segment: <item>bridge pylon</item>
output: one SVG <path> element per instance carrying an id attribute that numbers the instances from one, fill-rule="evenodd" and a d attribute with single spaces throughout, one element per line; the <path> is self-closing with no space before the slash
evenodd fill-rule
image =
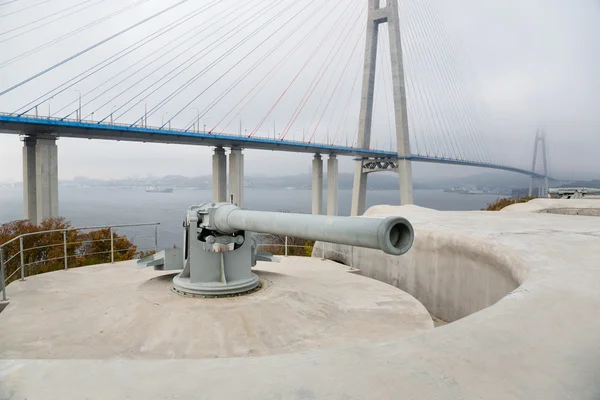
<path id="1" fill-rule="evenodd" d="M 543 178 L 538 178 L 532 175 L 529 185 L 529 197 L 533 196 L 533 190 L 534 182 L 537 178 L 539 181 L 538 190 L 538 197 L 546 197 L 548 194 L 548 163 L 546 159 L 546 132 L 542 129 L 538 129 L 535 133 L 535 141 L 533 145 L 533 161 L 531 165 L 531 172 L 536 172 L 537 164 L 537 158 L 538 148 L 542 148 L 542 172 Z"/>
<path id="2" fill-rule="evenodd" d="M 547 163 L 546 150 L 545 133 L 544 129 L 538 129 L 536 132 L 534 147 L 532 166 L 532 172 L 535 173 L 537 165 L 537 158 L 538 148 L 542 147 L 541 148 L 543 175 L 543 178 L 537 178 L 534 176 L 532 176 L 529 188 L 529 194 L 530 198 L 533 194 L 534 184 L 535 179 L 539 179 L 538 192 L 538 197 L 543 197 L 547 196 L 548 191 L 549 187 L 548 180 Z"/>
<path id="3" fill-rule="evenodd" d="M 380 7 L 380 0 L 368 0 L 368 6 L 367 27 L 361 99 L 357 145 L 361 148 L 370 148 L 373 107 L 373 102 L 379 25 L 384 23 L 388 25 L 391 63 L 396 136 L 397 140 L 397 151 L 399 157 L 410 157 L 410 149 L 404 73 L 399 20 L 398 0 L 387 0 L 386 7 Z M 366 160 L 356 160 L 352 200 L 351 215 L 362 215 L 365 210 L 367 175 L 363 167 Z M 400 204 L 413 204 L 413 190 L 411 161 L 407 159 L 399 159 L 397 165 L 400 184 Z"/>

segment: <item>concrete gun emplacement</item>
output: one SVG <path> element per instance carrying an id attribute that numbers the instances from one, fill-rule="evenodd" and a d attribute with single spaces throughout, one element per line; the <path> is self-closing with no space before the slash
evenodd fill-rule
<path id="1" fill-rule="evenodd" d="M 229 203 L 206 203 L 189 208 L 184 223 L 184 270 L 173 279 L 173 291 L 184 295 L 199 296 L 215 296 L 236 294 L 253 290 L 259 285 L 259 279 L 251 270 L 258 260 L 271 261 L 271 255 L 257 251 L 256 241 L 252 237 L 252 232 L 293 237 L 368 248 L 379 249 L 391 255 L 400 255 L 406 253 L 412 245 L 414 236 L 412 225 L 405 219 L 401 217 L 374 218 L 329 216 L 243 210 Z"/>

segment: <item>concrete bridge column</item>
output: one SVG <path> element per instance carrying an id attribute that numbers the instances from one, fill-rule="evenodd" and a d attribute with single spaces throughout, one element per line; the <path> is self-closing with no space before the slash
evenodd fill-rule
<path id="1" fill-rule="evenodd" d="M 338 160 L 334 154 L 330 154 L 329 157 L 327 167 L 327 215 L 334 216 L 338 215 Z"/>
<path id="2" fill-rule="evenodd" d="M 212 194 L 213 202 L 227 202 L 227 182 L 226 173 L 227 171 L 225 150 L 221 147 L 216 147 L 214 151 L 213 158 L 212 185 Z"/>
<path id="3" fill-rule="evenodd" d="M 24 210 L 25 218 L 36 224 L 40 224 L 45 219 L 54 217 L 58 217 L 58 182 L 57 151 L 56 138 L 52 137 L 34 136 L 28 136 L 24 138 L 23 157 L 23 178 Z"/>
<path id="4" fill-rule="evenodd" d="M 317 215 L 322 214 L 323 181 L 323 164 L 322 159 L 320 154 L 315 154 L 314 158 L 312 162 L 312 214 Z"/>
<path id="5" fill-rule="evenodd" d="M 380 8 L 380 0 L 368 0 L 368 10 L 361 100 L 359 118 L 357 148 L 370 149 L 373 106 L 373 101 L 376 67 L 378 32 L 380 24 L 387 23 L 388 27 L 392 77 L 392 87 L 394 103 L 394 112 L 397 143 L 397 152 L 400 157 L 411 157 L 409 136 L 402 49 L 401 42 L 398 0 L 388 0 L 386 7 Z M 364 213 L 366 196 L 367 176 L 363 171 L 362 160 L 356 160 L 351 215 L 356 216 Z M 398 161 L 398 169 L 400 188 L 400 204 L 413 204 L 413 187 L 411 161 L 404 158 Z"/>
<path id="6" fill-rule="evenodd" d="M 243 205 L 244 177 L 244 165 L 242 149 L 234 147 L 232 147 L 229 159 L 229 174 L 230 202 L 241 208 Z"/>

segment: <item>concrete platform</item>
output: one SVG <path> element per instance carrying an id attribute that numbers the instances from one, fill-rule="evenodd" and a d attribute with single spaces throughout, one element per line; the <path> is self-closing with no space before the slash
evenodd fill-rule
<path id="1" fill-rule="evenodd" d="M 174 271 L 162 272 L 151 269 L 133 269 L 128 266 L 134 262 L 101 265 L 49 273 L 28 278 L 25 282 L 14 282 L 9 287 L 11 303 L 0 315 L 2 338 L 0 342 L 0 359 L 84 359 L 145 358 L 166 359 L 259 356 L 390 340 L 415 332 L 433 328 L 433 322 L 425 307 L 409 295 L 390 285 L 346 272 L 348 268 L 330 261 L 288 256 L 279 264 L 260 262 L 255 270 L 261 279 L 264 288 L 252 294 L 231 298 L 209 299 L 186 298 L 170 291 Z"/>
<path id="2" fill-rule="evenodd" d="M 127 398 L 160 399 L 188 398 L 209 399 L 495 399 L 600 399 L 600 344 L 600 318 L 596 317 L 600 308 L 600 219 L 596 216 L 551 214 L 544 212 L 552 203 L 527 209 L 492 212 L 442 212 L 411 206 L 400 207 L 378 206 L 367 211 L 373 216 L 402 215 L 414 223 L 416 236 L 414 247 L 405 256 L 393 257 L 371 250 L 324 245 L 327 256 L 353 265 L 367 275 L 405 290 L 443 318 L 453 322 L 447 325 L 373 343 L 346 343 L 339 347 L 257 357 L 238 357 L 214 359 L 132 359 L 40 360 L 22 359 L 0 360 L 0 398 L 21 399 L 120 399 Z M 567 200 L 555 208 L 598 208 L 598 200 Z M 4 341 L 7 325 L 3 318 L 13 304 L 0 315 L 0 328 Z"/>

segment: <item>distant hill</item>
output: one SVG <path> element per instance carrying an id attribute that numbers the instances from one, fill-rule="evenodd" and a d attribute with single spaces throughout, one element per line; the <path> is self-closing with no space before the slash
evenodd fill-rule
<path id="1" fill-rule="evenodd" d="M 443 178 L 432 177 L 415 179 L 414 184 L 415 189 L 433 189 L 450 188 L 458 186 L 471 186 L 483 188 L 496 188 L 506 190 L 522 190 L 529 187 L 529 177 L 502 171 L 488 171 L 470 176 Z M 83 186 L 105 186 L 136 187 L 155 186 L 186 187 L 208 189 L 212 186 L 212 179 L 209 175 L 193 177 L 189 177 L 178 175 L 168 175 L 161 177 L 136 177 L 108 180 L 77 177 L 71 181 L 61 181 L 61 184 Z M 311 174 L 306 173 L 297 175 L 283 176 L 245 176 L 245 185 L 250 188 L 277 189 L 286 188 L 309 189 L 313 183 Z M 397 190 L 399 186 L 397 175 L 391 172 L 369 173 L 368 188 L 374 190 Z M 353 184 L 353 173 L 339 173 L 339 189 L 351 189 Z M 600 180 L 570 182 L 566 186 L 600 187 Z M 551 187 L 559 186 L 560 182 L 551 182 Z M 327 177 L 324 173 L 324 186 L 327 182 Z"/>
<path id="2" fill-rule="evenodd" d="M 595 180 L 583 181 L 571 181 L 567 183 L 560 185 L 560 187 L 581 187 L 596 188 L 600 188 L 600 179 L 593 179 Z"/>

